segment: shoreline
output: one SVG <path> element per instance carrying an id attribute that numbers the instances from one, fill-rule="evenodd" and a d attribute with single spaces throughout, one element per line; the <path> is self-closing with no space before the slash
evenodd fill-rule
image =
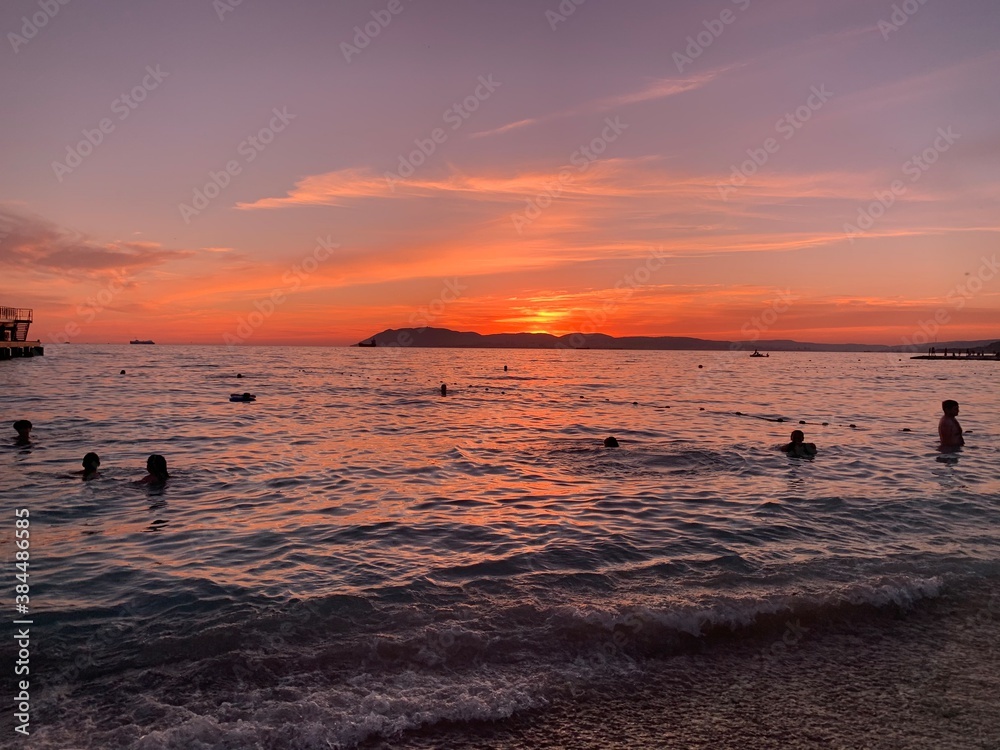
<path id="1" fill-rule="evenodd" d="M 801 628 L 796 638 L 770 639 L 647 663 L 642 668 L 643 679 L 589 687 L 579 698 L 558 697 L 546 708 L 496 722 L 437 725 L 397 737 L 369 741 L 359 746 L 365 750 L 396 748 L 496 748 L 506 750 L 537 748 L 611 749 L 642 748 L 737 750 L 776 748 L 850 750 L 947 749 L 952 750 L 996 750 L 1000 741 L 1000 598 L 963 600 L 948 594 L 905 612 L 891 607 L 862 623 L 843 621 Z"/>

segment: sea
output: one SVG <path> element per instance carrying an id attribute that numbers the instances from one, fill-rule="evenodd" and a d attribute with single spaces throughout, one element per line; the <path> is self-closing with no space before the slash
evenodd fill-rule
<path id="1" fill-rule="evenodd" d="M 4 561 L 0 654 L 5 684 L 0 747 L 177 750 L 359 748 L 999 748 L 1000 720 L 1000 361 L 912 361 L 907 354 L 783 352 L 752 359 L 747 352 L 73 345 L 47 346 L 45 356 L 0 362 L 0 555 Z M 950 455 L 936 449 L 941 400 L 959 400 L 967 446 Z M 165 456 L 171 477 L 163 487 L 140 483 L 149 454 Z M 791 458 L 779 449 L 795 428 L 818 447 L 815 458 Z M 76 473 L 91 450 L 101 457 L 100 477 L 86 481 Z M 33 422 L 30 445 L 16 445 L 10 424 L 20 418 Z M 30 632 L 27 657 L 14 640 L 24 627 Z M 246 391 L 257 400 L 232 403 L 229 395 Z"/>

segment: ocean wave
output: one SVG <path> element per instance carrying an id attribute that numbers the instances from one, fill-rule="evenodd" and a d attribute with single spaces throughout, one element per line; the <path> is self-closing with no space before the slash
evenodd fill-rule
<path id="1" fill-rule="evenodd" d="M 435 723 L 495 720 L 545 705 L 562 695 L 575 695 L 592 684 L 637 673 L 644 663 L 742 643 L 771 643 L 792 628 L 804 631 L 835 621 L 854 623 L 908 610 L 940 595 L 946 586 L 941 578 L 888 577 L 861 581 L 810 593 L 787 592 L 768 596 L 717 596 L 699 603 L 602 607 L 596 601 L 578 605 L 460 600 L 448 606 L 374 606 L 365 597 L 335 597 L 311 602 L 301 601 L 262 617 L 244 610 L 242 620 L 179 638 L 149 639 L 138 652 L 131 649 L 127 631 L 106 642 L 111 651 L 132 651 L 114 667 L 79 673 L 41 691 L 37 711 L 53 711 L 57 701 L 73 700 L 76 712 L 107 716 L 113 704 L 118 724 L 92 726 L 84 743 L 77 729 L 55 720 L 35 732 L 36 747 L 123 747 L 145 750 L 248 748 L 351 747 L 375 737 L 389 737 Z"/>

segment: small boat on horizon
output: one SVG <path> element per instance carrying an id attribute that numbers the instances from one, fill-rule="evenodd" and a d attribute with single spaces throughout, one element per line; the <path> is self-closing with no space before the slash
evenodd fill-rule
<path id="1" fill-rule="evenodd" d="M 140 340 L 136 339 L 129 342 L 132 345 L 153 345 L 156 343 L 151 340 Z"/>
<path id="2" fill-rule="evenodd" d="M 362 341 L 357 344 L 358 347 L 376 347 L 377 343 L 375 338 L 372 338 L 369 343 Z"/>

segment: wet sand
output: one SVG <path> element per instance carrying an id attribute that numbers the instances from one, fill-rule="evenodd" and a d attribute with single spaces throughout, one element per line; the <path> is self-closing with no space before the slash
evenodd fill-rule
<path id="1" fill-rule="evenodd" d="M 548 708 L 504 721 L 471 725 L 431 727 L 415 734 L 366 745 L 372 748 L 497 748 L 524 750 L 531 748 L 647 748 L 741 750 L 761 748 L 853 750 L 998 750 L 1000 741 L 1000 595 L 983 589 L 973 596 L 946 596 L 909 611 L 872 613 L 867 618 L 793 625 L 781 637 L 706 648 L 705 652 L 647 663 L 648 676 L 640 690 L 608 683 L 553 702 Z"/>

